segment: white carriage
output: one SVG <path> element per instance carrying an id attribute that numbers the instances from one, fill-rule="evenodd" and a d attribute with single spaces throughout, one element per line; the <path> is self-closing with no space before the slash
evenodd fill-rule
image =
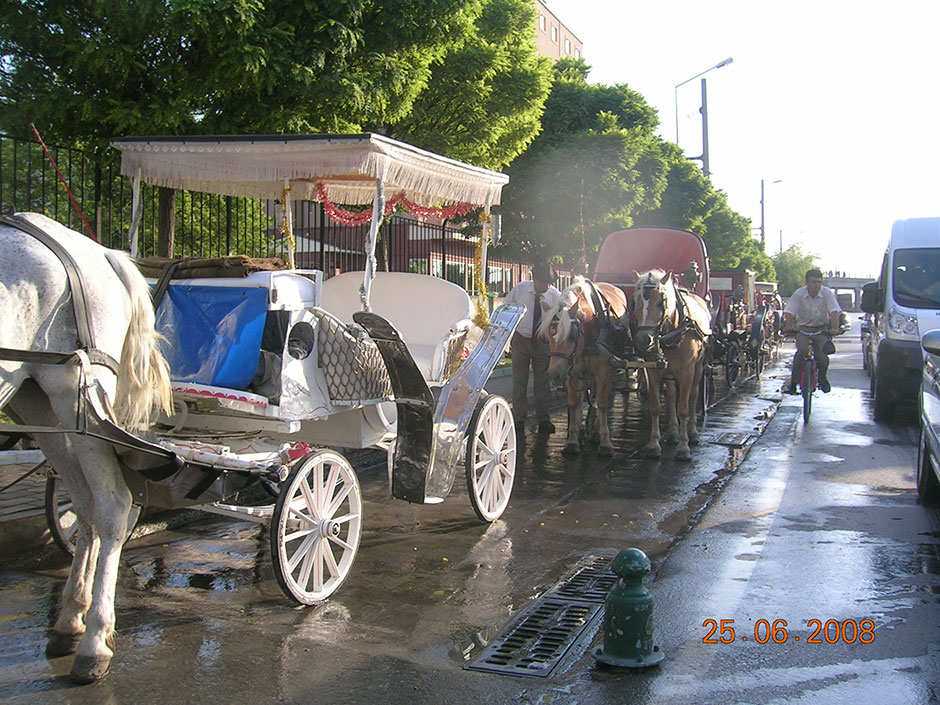
<path id="1" fill-rule="evenodd" d="M 491 314 L 489 326 L 467 356 L 474 306 L 466 291 L 451 283 L 428 275 L 375 272 L 374 248 L 387 194 L 428 209 L 441 203 L 480 205 L 488 213 L 508 179 L 504 175 L 453 161 L 377 135 L 315 136 L 219 138 L 120 138 L 111 143 L 122 152 L 122 172 L 132 179 L 137 210 L 141 183 L 237 196 L 281 199 L 285 232 L 290 232 L 290 199 L 320 200 L 324 194 L 337 203 L 373 205 L 371 227 L 365 247 L 366 271 L 342 274 L 326 280 L 318 270 L 257 271 L 246 276 L 155 281 L 158 329 L 167 337 L 176 412 L 156 427 L 154 438 L 133 437 L 108 424 L 104 408 L 89 423 L 115 446 L 137 504 L 174 508 L 197 505 L 209 511 L 271 523 L 272 556 L 278 581 L 288 596 L 305 605 L 329 597 L 350 573 L 362 529 L 361 493 L 354 469 L 336 448 L 381 448 L 387 452 L 391 495 L 411 502 L 438 503 L 450 492 L 462 460 L 472 505 L 481 521 L 497 520 L 508 504 L 514 478 L 516 445 L 508 402 L 482 390 L 524 310 L 518 306 L 502 306 Z M 236 491 L 259 479 L 277 487 L 277 503 L 250 508 L 224 503 Z M 137 240 L 132 223 L 132 251 Z"/>

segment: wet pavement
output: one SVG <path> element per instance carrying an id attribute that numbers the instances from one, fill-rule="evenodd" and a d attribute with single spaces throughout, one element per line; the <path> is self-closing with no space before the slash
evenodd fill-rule
<path id="1" fill-rule="evenodd" d="M 499 522 L 479 525 L 460 482 L 442 505 L 420 506 L 389 499 L 382 458 L 364 453 L 353 455 L 364 493 L 364 527 L 360 551 L 350 577 L 333 599 L 313 608 L 296 608 L 282 595 L 271 566 L 268 530 L 264 526 L 212 517 L 132 541 L 124 551 L 117 595 L 118 649 L 108 678 L 90 687 L 73 687 L 67 679 L 71 658 L 46 660 L 42 652 L 65 575 L 65 561 L 0 571 L 0 613 L 6 638 L 0 645 L 0 700 L 12 703 L 312 703 L 533 703 L 936 702 L 940 637 L 940 521 L 936 510 L 918 505 L 913 489 L 914 413 L 887 427 L 872 423 L 866 381 L 854 351 L 858 336 L 847 336 L 834 362 L 832 395 L 818 395 L 810 425 L 803 427 L 796 396 L 779 401 L 784 365 L 769 369 L 711 410 L 694 461 L 645 459 L 637 452 L 646 435 L 635 396 L 618 397 L 610 424 L 617 454 L 605 460 L 590 452 L 571 460 L 561 455 L 565 410 L 552 415 L 559 432 L 547 438 L 528 432 L 510 508 Z M 602 637 L 590 627 L 547 680 L 472 672 L 463 668 L 514 615 L 535 601 L 586 555 L 610 554 L 631 545 L 643 549 L 653 561 L 654 575 L 646 581 L 656 599 L 656 639 L 667 659 L 653 670 L 624 672 L 596 667 L 589 650 Z M 873 642 L 807 644 L 813 620 L 872 620 Z M 753 626 L 760 620 L 787 619 L 789 642 L 759 644 Z M 734 643 L 704 644 L 706 619 L 735 620 Z"/>

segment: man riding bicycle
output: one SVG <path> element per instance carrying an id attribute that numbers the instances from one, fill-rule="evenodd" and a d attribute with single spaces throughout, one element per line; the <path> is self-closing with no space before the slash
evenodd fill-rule
<path id="1" fill-rule="evenodd" d="M 823 285 L 822 272 L 817 269 L 810 269 L 805 275 L 806 285 L 796 290 L 790 298 L 784 310 L 782 330 L 785 334 L 796 328 L 795 338 L 797 349 L 793 363 L 790 382 L 784 389 L 785 393 L 796 394 L 803 363 L 811 344 L 813 347 L 817 363 L 819 388 L 826 394 L 832 389 L 827 377 L 829 362 L 827 347 L 832 349 L 830 336 L 837 335 L 840 331 L 840 320 L 841 308 L 833 291 Z M 807 333 L 828 333 L 828 335 L 811 335 Z"/>

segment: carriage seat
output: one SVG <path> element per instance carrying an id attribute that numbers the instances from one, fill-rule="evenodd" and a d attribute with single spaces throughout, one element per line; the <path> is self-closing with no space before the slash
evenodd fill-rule
<path id="1" fill-rule="evenodd" d="M 464 288 L 440 278 L 421 274 L 390 272 L 377 272 L 373 281 L 370 294 L 370 303 L 373 311 L 393 324 L 398 331 L 426 381 L 430 383 L 442 383 L 447 375 L 453 346 L 458 345 L 462 348 L 463 338 L 472 325 L 473 303 Z M 361 310 L 359 290 L 363 282 L 364 272 L 347 272 L 328 279 L 322 285 L 321 307 L 346 323 L 353 323 L 353 313 Z"/>

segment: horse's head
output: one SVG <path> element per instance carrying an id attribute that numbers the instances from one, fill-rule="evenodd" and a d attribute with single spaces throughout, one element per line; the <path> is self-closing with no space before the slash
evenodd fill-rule
<path id="1" fill-rule="evenodd" d="M 583 278 L 577 276 L 572 285 L 565 289 L 557 303 L 543 313 L 537 335 L 548 341 L 550 353 L 549 374 L 553 381 L 559 382 L 563 380 L 579 351 L 583 347 L 584 327 L 591 324 L 595 317 L 594 311 L 586 292 L 586 285 Z"/>
<path id="2" fill-rule="evenodd" d="M 634 311 L 638 325 L 634 341 L 637 352 L 648 360 L 655 360 L 661 356 L 659 341 L 660 335 L 670 329 L 669 325 L 676 312 L 675 289 L 672 282 L 672 272 L 655 269 L 643 274 L 638 274 L 633 296 Z"/>

